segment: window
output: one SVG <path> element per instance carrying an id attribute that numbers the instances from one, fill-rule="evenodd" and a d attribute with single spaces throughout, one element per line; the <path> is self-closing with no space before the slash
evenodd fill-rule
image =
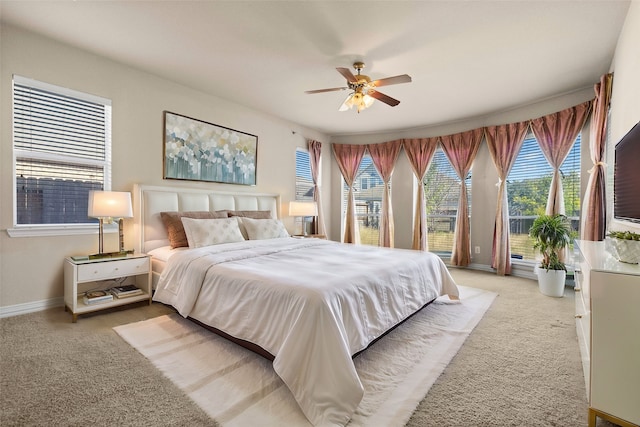
<path id="1" fill-rule="evenodd" d="M 460 180 L 441 147 L 438 147 L 433 157 L 424 179 L 425 189 L 425 200 L 427 216 L 427 230 L 430 252 L 447 253 L 452 253 L 457 211 L 460 194 Z M 470 205 L 471 195 L 471 171 L 466 178 L 469 211 L 471 215 Z"/>
<path id="2" fill-rule="evenodd" d="M 509 206 L 510 226 L 510 239 L 512 258 L 535 261 L 535 254 L 533 248 L 533 241 L 528 235 L 528 231 L 536 217 L 545 213 L 548 195 L 553 173 L 553 169 L 548 163 L 541 150 L 533 133 L 529 133 L 525 139 L 512 169 L 507 178 L 507 194 Z M 560 169 L 562 179 L 566 214 L 571 221 L 572 229 L 578 230 L 580 218 L 580 178 L 581 135 L 578 135 L 568 155 Z"/>
<path id="3" fill-rule="evenodd" d="M 603 160 L 608 167 L 605 167 L 605 183 L 606 211 L 607 227 L 609 226 L 609 222 L 613 217 L 614 195 L 613 188 L 615 165 L 615 148 L 617 142 L 612 141 L 611 132 L 611 109 L 609 108 L 607 112 L 607 122 L 605 140 L 605 154 Z"/>
<path id="4" fill-rule="evenodd" d="M 108 100 L 14 75 L 13 84 L 13 148 L 15 163 L 15 226 L 59 226 L 63 224 L 87 224 L 93 221 L 87 216 L 88 194 L 90 190 L 110 189 L 111 157 L 111 104 Z"/>
<path id="5" fill-rule="evenodd" d="M 295 193 L 295 200 L 308 201 L 314 201 L 314 184 L 311 173 L 310 158 L 309 152 L 307 150 L 300 148 L 296 148 L 296 170 Z"/>
<path id="6" fill-rule="evenodd" d="M 310 159 L 310 155 L 308 150 L 301 148 L 296 148 L 296 170 L 295 193 L 295 201 L 314 201 L 314 184 L 311 173 Z M 310 218 L 294 217 L 294 230 L 300 230 L 301 235 L 305 232 L 303 223 L 303 219 L 307 221 L 307 226 Z"/>
<path id="7" fill-rule="evenodd" d="M 358 223 L 361 242 L 363 244 L 375 246 L 379 246 L 379 221 L 382 204 L 383 188 L 384 183 L 373 163 L 371 156 L 367 153 L 364 156 L 359 167 L 354 183 L 354 190 L 356 213 L 356 220 Z M 348 190 L 346 183 L 343 184 L 343 219 L 346 213 Z"/>

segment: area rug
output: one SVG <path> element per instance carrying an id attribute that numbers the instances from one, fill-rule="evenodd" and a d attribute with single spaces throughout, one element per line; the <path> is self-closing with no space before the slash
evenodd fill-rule
<path id="1" fill-rule="evenodd" d="M 239 427 L 251 425 L 307 427 L 311 425 L 304 416 L 288 389 L 272 369 L 271 362 L 175 314 L 172 314 L 113 328 L 121 337 L 146 357 L 210 416 L 224 427 Z M 365 390 L 364 397 L 348 426 L 403 426 L 435 381 L 455 355 L 496 297 L 495 293 L 469 287 L 459 286 L 461 299 L 458 303 L 442 297 L 373 344 L 353 360 Z"/>

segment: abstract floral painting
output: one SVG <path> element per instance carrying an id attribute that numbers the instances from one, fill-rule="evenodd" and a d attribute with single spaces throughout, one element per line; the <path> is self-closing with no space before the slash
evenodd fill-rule
<path id="1" fill-rule="evenodd" d="M 165 129 L 164 140 L 164 179 L 179 179 L 250 185 L 256 185 L 257 136 L 165 111 L 164 116 Z"/>

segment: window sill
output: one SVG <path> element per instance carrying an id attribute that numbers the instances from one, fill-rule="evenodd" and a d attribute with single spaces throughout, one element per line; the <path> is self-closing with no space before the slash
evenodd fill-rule
<path id="1" fill-rule="evenodd" d="M 98 224 L 69 224 L 67 225 L 61 224 L 55 225 L 44 225 L 40 226 L 36 225 L 26 226 L 18 226 L 5 230 L 10 237 L 20 238 L 25 237 L 40 237 L 96 234 L 98 231 Z M 117 233 L 118 229 L 117 224 L 105 224 L 104 229 L 104 233 Z"/>

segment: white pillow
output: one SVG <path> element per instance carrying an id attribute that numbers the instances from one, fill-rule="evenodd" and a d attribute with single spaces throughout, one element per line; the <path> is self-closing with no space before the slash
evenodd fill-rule
<path id="1" fill-rule="evenodd" d="M 198 219 L 183 217 L 181 218 L 189 246 L 189 248 L 196 248 L 218 244 L 245 241 L 241 233 L 236 218 L 206 219 Z"/>
<path id="2" fill-rule="evenodd" d="M 281 221 L 276 219 L 255 219 L 244 217 L 241 220 L 247 232 L 249 240 L 261 240 L 268 239 L 289 237 L 289 234 Z"/>

